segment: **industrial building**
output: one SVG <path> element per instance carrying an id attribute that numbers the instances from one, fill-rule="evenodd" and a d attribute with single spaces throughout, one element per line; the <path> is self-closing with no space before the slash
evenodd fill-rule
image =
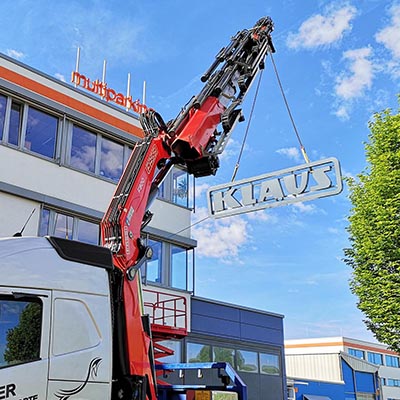
<path id="1" fill-rule="evenodd" d="M 109 203 L 135 142 L 142 137 L 143 133 L 135 113 L 143 105 L 109 86 L 107 97 L 98 92 L 99 82 L 95 77 L 87 77 L 79 70 L 79 82 L 76 70 L 73 83 L 63 82 L 31 68 L 4 55 L 0 55 L 0 238 L 21 234 L 28 236 L 55 236 L 99 245 L 99 223 Z M 154 256 L 141 270 L 144 286 L 144 304 L 153 324 L 153 335 L 156 342 L 156 356 L 162 361 L 229 361 L 248 385 L 249 400 L 286 399 L 286 381 L 283 342 L 283 319 L 282 315 L 196 297 L 194 291 L 195 272 L 194 265 L 196 242 L 191 236 L 190 227 L 194 181 L 183 169 L 174 168 L 165 181 L 158 197 L 152 206 L 153 219 L 145 229 L 144 240 L 153 248 Z"/>
<path id="2" fill-rule="evenodd" d="M 338 398 L 338 393 L 345 394 L 345 398 L 354 398 L 391 400 L 400 399 L 400 369 L 399 354 L 381 344 L 344 337 L 329 337 L 323 338 L 285 340 L 285 353 L 287 374 L 293 388 L 297 388 L 296 397 L 291 397 L 299 399 L 300 394 L 307 398 L 306 394 Z M 303 384 L 294 384 L 299 381 Z"/>

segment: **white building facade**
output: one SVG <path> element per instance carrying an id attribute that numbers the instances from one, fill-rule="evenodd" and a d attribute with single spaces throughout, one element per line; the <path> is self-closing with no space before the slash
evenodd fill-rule
<path id="1" fill-rule="evenodd" d="M 323 338 L 302 339 L 288 340 L 285 341 L 285 348 L 287 375 L 292 376 L 298 369 L 294 364 L 296 357 L 291 357 L 296 354 L 302 358 L 306 358 L 312 355 L 319 355 L 320 361 L 318 365 L 308 366 L 303 368 L 303 374 L 311 378 L 317 376 L 330 380 L 333 376 L 337 381 L 342 379 L 339 369 L 337 371 L 337 363 L 331 363 L 333 355 L 343 353 L 351 357 L 354 364 L 357 359 L 362 360 L 364 365 L 369 364 L 373 367 L 377 367 L 380 380 L 380 398 L 384 400 L 400 400 L 400 355 L 390 350 L 387 346 L 377 343 L 370 342 L 344 337 L 325 337 Z"/>
<path id="2" fill-rule="evenodd" d="M 24 227 L 23 236 L 51 235 L 96 244 L 100 241 L 99 223 L 109 203 L 135 142 L 144 136 L 136 114 L 111 104 L 89 92 L 52 78 L 2 55 L 0 59 L 0 237 L 12 236 Z M 153 247 L 155 255 L 143 270 L 144 278 L 149 285 L 153 284 L 158 288 L 165 287 L 167 299 L 172 296 L 170 288 L 175 288 L 180 296 L 189 299 L 193 286 L 193 250 L 196 244 L 190 235 L 191 210 L 189 206 L 190 181 L 187 172 L 176 168 L 169 175 L 163 191 L 152 207 L 155 216 L 146 229 L 145 240 Z M 156 298 L 150 290 L 145 297 L 146 304 L 152 304 Z M 190 316 L 190 300 L 185 304 L 187 316 Z M 186 316 L 185 324 L 190 327 Z"/>
<path id="3" fill-rule="evenodd" d="M 96 244 L 100 242 L 99 225 L 134 145 L 143 135 L 137 115 L 123 105 L 118 105 L 89 90 L 96 77 L 88 77 L 87 88 L 58 80 L 8 57 L 0 54 L 0 237 L 9 237 L 22 231 L 23 236 L 54 236 Z M 197 243 L 191 236 L 191 201 L 194 185 L 193 179 L 182 169 L 174 167 L 165 180 L 159 195 L 151 207 L 154 217 L 145 228 L 143 238 L 153 250 L 153 257 L 141 269 L 144 285 L 143 299 L 145 312 L 150 315 L 154 343 L 156 358 L 164 345 L 176 352 L 164 361 L 195 362 L 199 356 L 203 362 L 215 361 L 228 362 L 238 370 L 248 386 L 249 400 L 259 400 L 262 395 L 265 400 L 286 399 L 286 382 L 283 352 L 283 315 L 213 301 L 194 296 L 194 250 Z M 3 328 L 0 332 L 0 365 L 6 339 Z"/>

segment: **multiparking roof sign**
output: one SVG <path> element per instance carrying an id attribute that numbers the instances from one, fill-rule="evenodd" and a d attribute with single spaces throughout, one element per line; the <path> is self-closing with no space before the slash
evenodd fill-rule
<path id="1" fill-rule="evenodd" d="M 293 203 L 306 201 L 338 194 L 343 190 L 342 179 L 339 162 L 335 157 L 293 167 L 238 181 L 234 181 L 224 184 L 212 187 L 208 191 L 207 195 L 209 214 L 215 218 L 219 218 Z"/>

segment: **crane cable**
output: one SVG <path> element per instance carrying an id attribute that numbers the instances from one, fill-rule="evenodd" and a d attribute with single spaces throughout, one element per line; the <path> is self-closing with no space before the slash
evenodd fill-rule
<path id="1" fill-rule="evenodd" d="M 271 55 L 271 59 L 280 90 L 284 100 L 286 108 L 288 113 L 299 144 L 301 152 L 306 163 L 310 163 L 310 160 L 307 154 L 304 146 L 302 142 L 295 123 L 292 114 L 285 94 L 283 88 L 278 72 L 276 66 L 273 56 L 271 51 L 270 57 Z"/>
<path id="2" fill-rule="evenodd" d="M 248 122 L 243 140 L 236 164 L 235 165 L 233 175 L 231 179 L 232 183 L 234 181 L 238 170 L 240 165 L 240 161 L 243 153 L 245 144 L 248 134 L 253 113 L 259 90 L 262 76 L 264 69 L 262 69 L 259 75 L 259 77 L 251 109 Z"/>
<path id="3" fill-rule="evenodd" d="M 295 123 L 285 94 L 283 88 L 276 66 L 275 62 L 273 58 L 272 51 L 270 54 L 273 66 L 284 102 L 292 124 L 295 133 L 300 147 L 301 152 L 306 163 L 310 163 L 310 160 L 307 154 L 304 146 L 302 142 Z M 259 90 L 262 76 L 264 70 L 262 69 L 260 73 L 251 109 L 248 122 L 242 144 L 239 154 L 238 159 L 235 165 L 233 175 L 231 181 L 234 181 L 239 168 L 241 159 L 248 133 Z M 211 217 L 207 216 L 170 235 L 172 237 L 184 231 L 189 229 L 194 226 L 200 224 Z"/>

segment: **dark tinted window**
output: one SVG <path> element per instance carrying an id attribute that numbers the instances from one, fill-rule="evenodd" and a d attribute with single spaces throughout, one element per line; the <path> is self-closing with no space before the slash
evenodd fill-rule
<path id="1" fill-rule="evenodd" d="M 40 300 L 4 298 L 3 296 L 0 300 L 0 367 L 38 360 L 40 356 L 40 344 L 42 313 L 42 305 Z"/>
<path id="2" fill-rule="evenodd" d="M 13 101 L 11 107 L 10 123 L 9 130 L 8 141 L 9 143 L 17 146 L 19 143 L 19 137 L 21 128 L 22 116 L 22 105 Z"/>
<path id="3" fill-rule="evenodd" d="M 0 95 L 0 140 L 2 140 L 3 136 L 4 125 L 6 108 L 7 98 L 4 96 Z"/>
<path id="4" fill-rule="evenodd" d="M 84 171 L 95 172 L 96 141 L 96 134 L 90 132 L 80 127 L 75 126 L 73 127 L 72 140 L 71 155 L 70 164 L 74 167 Z"/>
<path id="5" fill-rule="evenodd" d="M 51 158 L 55 158 L 56 141 L 58 126 L 58 118 L 33 108 L 29 108 L 24 147 L 31 151 L 45 156 Z"/>
<path id="6" fill-rule="evenodd" d="M 123 146 L 115 142 L 105 138 L 102 138 L 101 143 L 100 171 L 100 175 L 111 179 L 115 181 L 118 181 L 122 173 L 123 161 Z"/>

